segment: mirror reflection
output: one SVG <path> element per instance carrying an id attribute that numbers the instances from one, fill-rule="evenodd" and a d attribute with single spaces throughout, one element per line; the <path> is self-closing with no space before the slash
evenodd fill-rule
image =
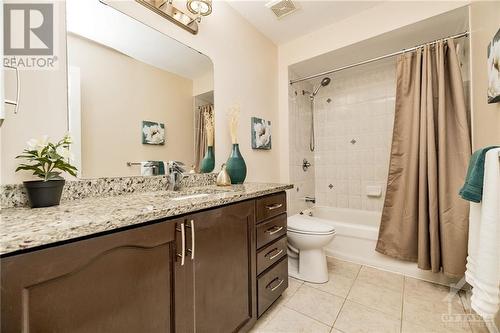
<path id="1" fill-rule="evenodd" d="M 68 128 L 73 138 L 73 150 L 80 177 L 89 178 L 101 177 L 164 174 L 168 161 L 179 161 L 185 164 L 185 169 L 199 172 L 201 161 L 207 150 L 207 145 L 213 146 L 213 121 L 214 117 L 213 66 L 211 60 L 204 55 L 106 5 L 96 2 L 73 0 L 67 2 L 68 110 Z"/>

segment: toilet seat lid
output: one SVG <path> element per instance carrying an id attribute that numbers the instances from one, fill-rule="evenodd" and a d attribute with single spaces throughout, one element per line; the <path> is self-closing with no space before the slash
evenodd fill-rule
<path id="1" fill-rule="evenodd" d="M 308 234 L 331 234 L 335 232 L 335 228 L 332 226 L 312 219 L 301 217 L 295 218 L 291 216 L 288 220 L 287 228 L 289 231 Z"/>

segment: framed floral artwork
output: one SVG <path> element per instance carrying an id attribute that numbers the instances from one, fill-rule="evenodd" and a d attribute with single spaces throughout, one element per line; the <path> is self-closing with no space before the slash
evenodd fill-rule
<path id="1" fill-rule="evenodd" d="M 496 103 L 500 102 L 500 29 L 499 29 L 488 46 L 487 55 L 488 53 L 488 103 Z"/>
<path id="2" fill-rule="evenodd" d="M 271 150 L 271 122 L 260 118 L 252 117 L 251 120 L 251 141 L 253 149 L 258 149 Z"/>
<path id="3" fill-rule="evenodd" d="M 165 126 L 163 123 L 148 121 L 142 121 L 142 143 L 152 145 L 165 145 Z"/>

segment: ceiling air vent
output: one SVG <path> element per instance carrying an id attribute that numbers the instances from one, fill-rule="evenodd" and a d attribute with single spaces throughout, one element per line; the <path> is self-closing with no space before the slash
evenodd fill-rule
<path id="1" fill-rule="evenodd" d="M 280 19 L 297 11 L 298 9 L 294 3 L 290 0 L 276 0 L 270 2 L 266 4 L 267 7 L 271 9 L 278 19 Z"/>

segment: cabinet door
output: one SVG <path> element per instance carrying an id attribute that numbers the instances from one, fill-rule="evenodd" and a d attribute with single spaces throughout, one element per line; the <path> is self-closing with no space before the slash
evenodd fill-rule
<path id="1" fill-rule="evenodd" d="M 2 319 L 1 328 L 2 333 L 37 332 L 106 332 L 173 332 L 173 322 L 172 318 L 173 264 L 175 224 L 170 222 L 159 223 L 88 239 L 2 259 L 1 284 L 1 311 Z"/>
<path id="2" fill-rule="evenodd" d="M 254 201 L 239 203 L 189 216 L 186 222 L 189 226 L 192 222 L 194 229 L 194 259 L 191 260 L 191 251 L 187 253 L 187 260 L 192 262 L 194 300 L 194 331 L 201 333 L 226 333 L 246 330 L 252 325 L 256 318 L 255 281 L 255 224 Z M 192 249 L 191 229 L 187 228 L 187 248 Z"/>

